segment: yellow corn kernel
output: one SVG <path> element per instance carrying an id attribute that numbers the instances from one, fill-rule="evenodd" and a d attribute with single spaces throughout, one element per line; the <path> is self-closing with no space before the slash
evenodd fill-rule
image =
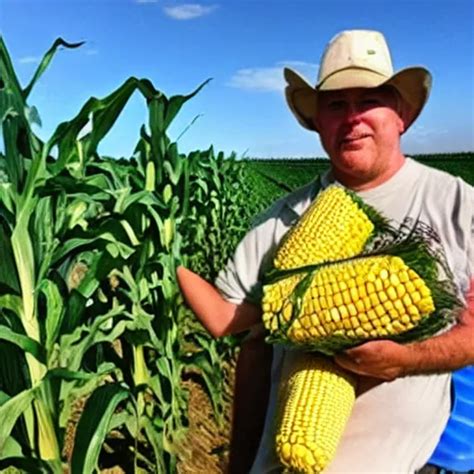
<path id="1" fill-rule="evenodd" d="M 326 299 L 324 296 L 320 296 L 319 301 L 322 310 L 323 309 L 327 309 L 328 307 Z"/>
<path id="2" fill-rule="evenodd" d="M 362 327 L 357 327 L 355 330 L 356 337 L 357 336 L 363 338 L 367 338 L 369 334 L 367 333 L 369 332 L 365 331 Z"/>
<path id="3" fill-rule="evenodd" d="M 405 283 L 409 281 L 410 279 L 407 271 L 405 270 L 401 270 L 398 274 L 398 275 L 400 282 Z"/>
<path id="4" fill-rule="evenodd" d="M 378 278 L 377 278 L 374 283 L 375 289 L 380 294 L 384 288 L 383 282 L 382 279 Z"/>
<path id="5" fill-rule="evenodd" d="M 357 316 L 358 312 L 354 304 L 353 303 L 349 303 L 347 306 L 348 311 L 351 316 Z"/>
<path id="6" fill-rule="evenodd" d="M 359 327 L 360 325 L 360 323 L 357 317 L 353 316 L 350 319 L 352 327 L 355 328 Z"/>
<path id="7" fill-rule="evenodd" d="M 370 334 L 370 333 L 373 329 L 373 327 L 371 323 L 369 322 L 365 322 L 362 324 L 362 328 Z"/>
<path id="8" fill-rule="evenodd" d="M 425 285 L 418 288 L 422 297 L 424 298 L 432 296 L 431 295 L 431 290 Z"/>
<path id="9" fill-rule="evenodd" d="M 363 300 L 360 299 L 355 302 L 355 306 L 358 313 L 361 313 L 365 311 L 366 309 Z"/>
<path id="10" fill-rule="evenodd" d="M 378 297 L 380 302 L 383 303 L 388 300 L 388 297 L 385 291 L 381 290 L 380 292 L 379 290 Z"/>
<path id="11" fill-rule="evenodd" d="M 335 305 L 337 306 L 341 306 L 343 304 L 343 300 L 342 295 L 341 293 L 336 293 L 338 294 L 334 294 L 333 300 Z"/>
<path id="12" fill-rule="evenodd" d="M 376 305 L 374 309 L 378 317 L 380 318 L 385 315 L 385 309 L 382 305 L 378 304 L 379 305 Z"/>
<path id="13" fill-rule="evenodd" d="M 332 321 L 337 322 L 341 321 L 341 317 L 339 312 L 337 308 L 338 307 L 332 307 L 330 311 L 330 313 Z"/>
<path id="14" fill-rule="evenodd" d="M 354 286 L 350 288 L 350 294 L 352 302 L 355 302 L 359 300 L 359 293 L 358 289 Z M 355 286 L 355 281 L 354 280 L 354 284 Z"/>
<path id="15" fill-rule="evenodd" d="M 374 307 L 378 305 L 379 305 L 380 302 L 378 297 L 377 293 L 372 293 L 370 296 L 370 300 L 373 307 L 374 305 Z"/>
<path id="16" fill-rule="evenodd" d="M 367 312 L 367 317 L 368 315 L 369 320 L 373 321 L 379 318 L 378 317 L 377 313 L 372 309 L 369 309 Z"/>
<path id="17" fill-rule="evenodd" d="M 424 297 L 423 299 L 419 301 L 418 305 L 419 311 L 425 314 L 428 314 L 434 311 L 435 309 L 434 303 L 430 297 Z"/>
<path id="18" fill-rule="evenodd" d="M 394 301 L 398 298 L 397 293 L 394 287 L 389 287 L 386 292 L 389 299 L 393 301 Z"/>

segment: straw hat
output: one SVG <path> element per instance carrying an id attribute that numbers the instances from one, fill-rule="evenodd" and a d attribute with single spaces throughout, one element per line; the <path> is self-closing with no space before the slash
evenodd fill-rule
<path id="1" fill-rule="evenodd" d="M 432 80 L 430 72 L 422 67 L 411 67 L 403 69 L 394 74 L 390 53 L 385 38 L 380 32 L 365 30 L 352 30 L 341 32 L 330 41 L 322 57 L 319 72 L 318 81 L 315 87 L 311 86 L 305 79 L 292 69 L 285 67 L 284 76 L 288 84 L 285 90 L 287 103 L 301 125 L 307 129 L 314 130 L 313 120 L 317 111 L 318 92 L 351 88 L 373 88 L 385 85 L 391 85 L 397 89 L 406 106 L 407 118 L 406 129 L 410 126 L 420 113 L 428 98 Z"/>

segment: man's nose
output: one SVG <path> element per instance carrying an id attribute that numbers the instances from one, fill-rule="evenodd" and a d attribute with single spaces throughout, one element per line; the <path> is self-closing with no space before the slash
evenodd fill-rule
<path id="1" fill-rule="evenodd" d="M 362 112 L 360 108 L 356 102 L 347 102 L 345 109 L 344 120 L 349 123 L 356 122 L 360 121 L 360 117 Z"/>

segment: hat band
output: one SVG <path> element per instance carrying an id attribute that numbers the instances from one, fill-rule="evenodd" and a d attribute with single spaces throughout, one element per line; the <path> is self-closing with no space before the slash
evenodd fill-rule
<path id="1" fill-rule="evenodd" d="M 366 71 L 378 76 L 384 80 L 378 84 L 374 84 L 374 87 L 376 87 L 385 81 L 390 79 L 390 76 L 374 70 L 370 68 L 359 67 L 355 66 L 350 66 L 348 67 L 339 69 L 330 73 L 330 74 L 324 77 L 315 87 L 317 90 L 321 90 L 322 86 L 330 79 L 339 73 L 351 70 L 358 71 Z M 351 88 L 349 86 L 344 88 Z M 354 87 L 358 87 L 355 84 Z"/>

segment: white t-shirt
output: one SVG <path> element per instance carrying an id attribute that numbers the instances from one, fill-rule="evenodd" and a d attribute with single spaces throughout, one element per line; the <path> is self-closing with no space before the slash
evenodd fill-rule
<path id="1" fill-rule="evenodd" d="M 378 385 L 358 397 L 335 457 L 324 473 L 384 473 L 388 472 L 411 473 L 425 464 L 435 448 L 449 416 L 450 406 L 450 374 L 423 376 L 408 376 Z M 448 174 L 428 167 L 407 158 L 401 169 L 390 179 L 378 187 L 357 194 L 398 226 L 402 224 L 409 226 L 419 221 L 433 229 L 439 238 L 460 294 L 464 294 L 474 273 L 474 188 L 463 181 Z M 258 302 L 261 294 L 261 282 L 264 274 L 271 265 L 274 253 L 282 237 L 306 209 L 319 190 L 331 184 L 330 172 L 320 178 L 274 203 L 261 217 L 253 229 L 244 237 L 226 268 L 221 271 L 216 280 L 216 285 L 226 299 L 237 304 L 245 300 Z M 281 347 L 275 346 L 272 368 L 272 385 L 263 436 L 251 474 L 264 474 L 282 471 L 274 452 L 274 427 L 276 395 L 283 359 L 288 356 Z"/>

